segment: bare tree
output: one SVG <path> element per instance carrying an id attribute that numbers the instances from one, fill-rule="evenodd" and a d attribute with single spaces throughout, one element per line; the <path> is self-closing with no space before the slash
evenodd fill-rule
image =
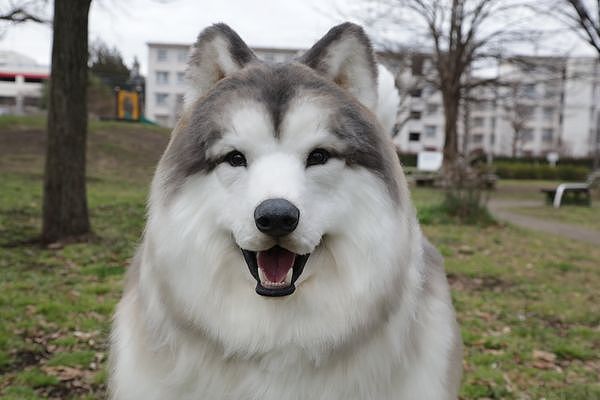
<path id="1" fill-rule="evenodd" d="M 600 0 L 555 0 L 554 6 L 550 8 L 555 16 L 596 51 L 600 58 Z M 594 169 L 600 169 L 600 114 L 595 117 L 594 129 L 593 146 Z"/>
<path id="2" fill-rule="evenodd" d="M 46 13 L 47 0 L 23 0 L 19 1 L 8 1 L 7 4 L 0 6 L 0 21 L 8 23 L 18 24 L 27 22 L 46 23 L 51 23 L 51 20 L 45 15 Z"/>
<path id="3" fill-rule="evenodd" d="M 564 24 L 596 50 L 600 55 L 600 1 L 596 0 L 555 0 L 552 8 L 555 16 L 559 18 Z"/>
<path id="4" fill-rule="evenodd" d="M 86 192 L 85 174 L 87 127 L 87 108 L 86 103 L 88 44 L 88 17 L 91 0 L 55 0 L 54 12 L 52 60 L 47 128 L 48 138 L 44 182 L 42 241 L 48 243 L 84 234 L 90 231 Z"/>
<path id="5" fill-rule="evenodd" d="M 506 98 L 502 106 L 503 112 L 502 117 L 508 121 L 512 130 L 511 147 L 511 153 L 513 158 L 521 155 L 522 150 L 522 146 L 528 139 L 527 135 L 530 131 L 528 125 L 533 115 L 534 110 L 533 106 L 519 102 L 519 97 L 520 89 L 518 84 L 514 84 L 510 89 L 511 96 Z"/>
<path id="6" fill-rule="evenodd" d="M 445 122 L 444 164 L 446 168 L 454 163 L 459 154 L 457 129 L 461 100 L 464 93 L 475 86 L 489 84 L 491 80 L 483 79 L 471 80 L 467 79 L 467 71 L 475 75 L 479 66 L 487 60 L 495 58 L 502 48 L 513 43 L 537 38 L 540 34 L 539 30 L 531 28 L 531 24 L 527 26 L 527 20 L 532 14 L 531 9 L 527 7 L 529 0 L 369 0 L 368 5 L 368 14 L 373 27 L 376 20 L 380 28 L 384 23 L 396 27 L 398 31 L 412 29 L 424 45 L 431 50 L 432 62 L 436 72 L 436 86 L 441 91 Z"/>

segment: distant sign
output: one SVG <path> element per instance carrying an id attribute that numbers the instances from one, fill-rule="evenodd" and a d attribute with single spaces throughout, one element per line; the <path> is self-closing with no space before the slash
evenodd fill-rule
<path id="1" fill-rule="evenodd" d="M 555 166 L 559 159 L 559 156 L 557 152 L 549 152 L 546 156 L 548 162 L 553 166 Z"/>
<path id="2" fill-rule="evenodd" d="M 443 158 L 443 153 L 434 151 L 423 151 L 418 153 L 417 160 L 417 169 L 420 171 L 434 172 L 439 170 L 442 166 Z"/>
<path id="3" fill-rule="evenodd" d="M 136 121 L 140 120 L 141 115 L 140 110 L 140 93 L 134 91 L 122 90 L 116 90 L 117 104 L 117 119 L 122 120 L 132 121 Z"/>

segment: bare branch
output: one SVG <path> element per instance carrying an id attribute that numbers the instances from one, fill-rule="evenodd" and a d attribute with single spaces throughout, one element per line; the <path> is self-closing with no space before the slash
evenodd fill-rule
<path id="1" fill-rule="evenodd" d="M 16 24 L 31 22 L 47 24 L 51 23 L 51 19 L 47 18 L 45 10 L 47 5 L 47 0 L 22 0 L 17 2 L 12 1 L 6 6 L 0 7 L 0 22 L 6 22 Z"/>

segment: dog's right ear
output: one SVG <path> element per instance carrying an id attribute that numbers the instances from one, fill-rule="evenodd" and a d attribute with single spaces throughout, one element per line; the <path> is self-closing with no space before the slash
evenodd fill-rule
<path id="1" fill-rule="evenodd" d="M 234 72 L 241 69 L 249 63 L 257 60 L 255 55 L 237 33 L 226 24 L 218 23 L 207 28 L 202 31 L 193 47 L 188 63 L 186 73 L 186 78 L 188 82 L 188 90 L 185 97 L 186 105 L 192 104 L 220 80 Z"/>
<path id="2" fill-rule="evenodd" d="M 377 101 L 377 67 L 373 50 L 369 38 L 361 27 L 355 24 L 346 22 L 333 28 L 300 58 L 301 62 L 314 69 L 352 94 L 364 105 L 374 111 Z"/>

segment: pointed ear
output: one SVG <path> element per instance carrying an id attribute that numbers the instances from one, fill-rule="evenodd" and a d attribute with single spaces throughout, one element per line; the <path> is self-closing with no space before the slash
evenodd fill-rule
<path id="1" fill-rule="evenodd" d="M 300 58 L 301 62 L 316 70 L 350 92 L 364 105 L 373 110 L 377 102 L 377 70 L 374 53 L 369 39 L 362 28 L 358 25 L 346 22 L 333 28 L 309 50 Z"/>
<path id="2" fill-rule="evenodd" d="M 238 35 L 226 24 L 221 23 L 210 26 L 202 31 L 192 49 L 186 71 L 186 76 L 188 83 L 188 89 L 185 100 L 187 105 L 192 103 L 202 96 L 221 79 L 241 69 L 249 63 L 257 60 L 256 56 Z"/>

